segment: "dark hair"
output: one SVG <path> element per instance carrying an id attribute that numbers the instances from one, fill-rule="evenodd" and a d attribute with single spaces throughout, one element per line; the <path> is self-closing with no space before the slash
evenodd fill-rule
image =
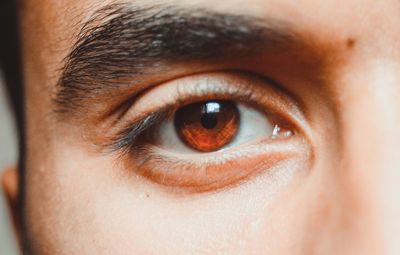
<path id="1" fill-rule="evenodd" d="M 16 119 L 19 131 L 21 131 L 23 120 L 23 91 L 21 69 L 20 44 L 18 26 L 18 0 L 1 0 L 0 3 L 0 65 L 7 90 Z"/>
<path id="2" fill-rule="evenodd" d="M 19 181 L 20 192 L 17 207 L 17 217 L 21 223 L 21 228 L 24 229 L 25 223 L 23 215 L 24 195 L 25 150 L 24 113 L 23 107 L 24 97 L 23 80 L 22 76 L 19 29 L 19 17 L 18 13 L 19 7 L 19 0 L 0 0 L 0 66 L 3 76 L 14 114 L 18 130 L 17 129 L 19 145 L 19 165 L 18 167 L 20 176 Z M 20 234 L 21 240 L 24 247 L 26 246 L 25 236 L 23 230 Z"/>

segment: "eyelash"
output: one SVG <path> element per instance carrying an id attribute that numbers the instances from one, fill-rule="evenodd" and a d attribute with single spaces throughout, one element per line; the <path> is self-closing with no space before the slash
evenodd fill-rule
<path id="1" fill-rule="evenodd" d="M 224 100 L 222 99 L 236 100 L 251 105 L 255 105 L 258 103 L 253 101 L 253 92 L 249 90 L 245 93 L 239 89 L 231 91 L 227 94 L 223 95 L 220 91 L 216 91 L 215 87 L 211 86 L 203 91 L 197 91 L 198 87 L 191 91 L 182 92 L 178 89 L 176 93 L 179 100 L 175 103 L 168 104 L 147 114 L 143 114 L 127 124 L 117 136 L 117 139 L 112 144 L 112 151 L 121 151 L 128 152 L 131 150 L 135 149 L 135 143 L 141 135 L 155 126 L 168 119 L 173 117 L 173 115 L 177 109 L 193 102 L 211 99 Z"/>
<path id="2" fill-rule="evenodd" d="M 124 128 L 122 132 L 119 133 L 116 140 L 111 145 L 112 151 L 122 151 L 123 154 L 128 153 L 136 148 L 136 142 L 141 135 L 153 127 L 165 120 L 171 115 L 167 105 L 166 107 L 148 115 L 141 117 L 140 116 L 140 120 L 136 121 L 130 125 Z"/>
<path id="3" fill-rule="evenodd" d="M 169 102 L 163 102 L 156 106 L 144 111 L 136 110 L 137 106 L 142 106 L 144 103 L 138 102 L 140 98 L 133 103 L 131 109 L 127 112 L 133 112 L 132 116 L 125 117 L 127 120 L 119 130 L 112 140 L 110 147 L 112 151 L 118 153 L 119 157 L 124 163 L 129 162 L 128 167 L 132 168 L 132 165 L 136 165 L 135 171 L 147 176 L 144 165 L 148 162 L 158 162 L 171 168 L 182 169 L 187 169 L 198 163 L 190 162 L 181 162 L 173 157 L 156 155 L 158 154 L 146 145 L 151 142 L 150 131 L 156 131 L 156 127 L 164 121 L 172 119 L 176 110 L 188 104 L 200 101 L 209 100 L 230 100 L 238 103 L 242 103 L 260 110 L 265 114 L 266 118 L 274 124 L 278 123 L 280 127 L 289 127 L 295 137 L 299 126 L 298 121 L 303 117 L 297 107 L 290 98 L 273 86 L 270 81 L 246 74 L 224 74 L 220 76 L 224 82 L 209 82 L 212 80 L 207 80 L 207 82 L 196 81 L 196 77 L 190 77 L 189 82 L 184 82 L 181 84 L 172 82 L 171 88 L 166 88 L 167 92 L 173 95 Z M 275 155 L 272 159 L 267 159 L 264 163 L 266 168 L 269 164 L 276 164 L 276 160 L 281 160 L 287 156 L 292 155 L 297 151 L 285 148 L 286 156 L 279 152 L 279 144 L 277 152 L 273 150 L 268 153 Z M 239 152 L 225 154 L 221 159 L 229 164 L 235 164 L 238 162 L 232 162 L 232 158 L 242 157 L 239 161 L 247 159 L 246 153 Z M 142 98 L 153 94 L 153 89 L 150 89 L 140 97 Z M 206 167 L 208 163 L 203 161 L 202 167 Z M 221 162 L 210 162 L 215 165 L 222 164 Z M 232 79 L 224 79 L 230 75 Z M 164 85 L 157 86 L 161 88 L 168 85 Z M 270 96 L 264 96 L 267 91 Z M 188 173 L 182 171 L 183 176 Z M 151 179 L 153 173 L 149 173 Z M 246 149 L 251 151 L 251 147 Z M 133 157 L 136 161 L 132 162 Z M 177 174 L 175 172 L 170 175 Z"/>

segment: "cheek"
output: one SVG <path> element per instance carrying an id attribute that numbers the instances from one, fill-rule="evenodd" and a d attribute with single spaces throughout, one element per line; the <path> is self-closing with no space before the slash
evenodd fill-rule
<path id="1" fill-rule="evenodd" d="M 307 217 L 307 211 L 302 211 L 298 191 L 300 182 L 308 175 L 307 166 L 298 162 L 290 162 L 233 188 L 213 193 L 191 194 L 183 194 L 170 192 L 131 173 L 124 172 L 108 158 L 92 158 L 81 150 L 65 149 L 60 153 L 53 155 L 54 161 L 36 167 L 32 165 L 29 170 L 27 196 L 27 218 L 30 238 L 38 254 L 133 254 L 215 254 L 216 250 L 223 254 L 249 254 L 249 251 L 268 251 L 275 252 L 283 251 L 299 241 L 291 236 L 303 236 L 297 232 L 306 232 L 307 228 L 301 227 L 302 223 Z"/>

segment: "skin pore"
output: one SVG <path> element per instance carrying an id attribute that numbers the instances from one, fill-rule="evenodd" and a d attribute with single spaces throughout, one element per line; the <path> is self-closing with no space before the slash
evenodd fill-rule
<path id="1" fill-rule="evenodd" d="M 23 0 L 21 7 L 22 58 L 25 90 L 26 154 L 23 180 L 24 204 L 21 228 L 25 253 L 34 255 L 63 254 L 311 254 L 398 254 L 400 250 L 400 205 L 398 201 L 400 173 L 400 135 L 396 127 L 400 126 L 400 46 L 400 2 L 392 0 L 375 1 L 369 0 L 300 0 L 150 1 L 42 0 Z M 240 116 L 240 131 L 223 150 L 203 153 L 189 146 L 174 131 L 174 113 L 191 104 L 215 101 L 234 103 Z M 4 182 L 11 201 L 15 199 L 15 182 Z M 8 178 L 15 181 L 15 174 Z"/>

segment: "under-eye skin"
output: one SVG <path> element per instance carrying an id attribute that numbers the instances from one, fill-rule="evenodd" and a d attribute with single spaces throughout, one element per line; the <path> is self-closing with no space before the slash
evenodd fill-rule
<path id="1" fill-rule="evenodd" d="M 303 115 L 295 101 L 266 79 L 248 74 L 231 72 L 221 72 L 195 75 L 182 78 L 158 85 L 148 90 L 135 100 L 122 117 L 120 127 L 116 133 L 112 145 L 127 171 L 140 176 L 156 184 L 192 192 L 204 192 L 236 185 L 254 176 L 273 171 L 281 165 L 308 155 L 301 130 Z"/>

